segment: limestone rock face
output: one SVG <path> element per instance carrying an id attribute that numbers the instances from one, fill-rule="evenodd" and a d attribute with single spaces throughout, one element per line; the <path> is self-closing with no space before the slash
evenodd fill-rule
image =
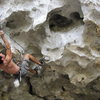
<path id="1" fill-rule="evenodd" d="M 69 84 L 73 84 L 79 88 L 85 87 L 89 83 L 95 79 L 99 76 L 100 76 L 100 0 L 0 0 L 0 29 L 3 29 L 11 45 L 12 52 L 15 54 L 15 57 L 21 53 L 30 53 L 37 57 L 39 60 L 42 56 L 46 58 L 47 68 L 49 65 L 50 69 L 50 70 L 55 71 L 56 75 L 51 72 L 46 70 L 44 74 L 43 80 L 38 78 L 38 79 L 34 78 L 35 82 L 31 79 L 31 84 L 34 86 L 33 84 L 35 84 L 35 92 L 37 100 L 57 100 L 55 99 L 58 94 L 60 98 L 60 100 L 68 100 L 61 96 L 61 92 L 61 85 L 57 87 L 58 90 L 55 89 L 56 87 L 50 91 L 50 90 L 53 86 L 52 84 L 56 85 L 56 80 L 58 83 L 58 80 L 63 80 L 61 79 L 63 78 L 59 77 L 59 74 L 64 75 L 68 74 L 71 83 L 67 83 Z M 76 99 L 81 93 L 76 93 L 80 91 L 84 94 L 81 90 L 76 89 L 73 94 L 74 94 Z M 65 93 L 62 95 L 66 96 L 64 97 L 69 96 L 70 100 L 74 100 L 74 97 L 70 97 L 70 93 Z M 93 87 L 99 91 L 100 88 L 97 82 L 97 86 Z M 91 94 L 87 95 L 86 93 L 83 97 L 88 99 Z M 66 87 L 63 86 L 63 90 L 66 91 Z M 0 43 L 0 50 L 2 50 L 2 46 Z M 62 85 L 66 83 L 62 81 Z M 46 88 L 45 83 L 46 81 L 47 86 Z M 41 83 L 39 83 L 39 80 L 41 80 Z M 4 43 L 0 40 L 2 44 Z M 43 88 L 45 90 L 42 92 Z M 32 98 L 30 95 L 28 97 Z M 80 98 L 76 100 L 81 100 Z M 45 89 L 48 88 L 48 90 Z M 41 91 L 38 90 L 40 89 Z"/>
<path id="2" fill-rule="evenodd" d="M 84 21 L 86 22 L 87 21 L 91 21 L 97 25 L 98 26 L 100 26 L 100 19 L 99 21 L 100 17 L 100 0 L 80 0 L 81 4 L 81 6 L 84 16 Z"/>

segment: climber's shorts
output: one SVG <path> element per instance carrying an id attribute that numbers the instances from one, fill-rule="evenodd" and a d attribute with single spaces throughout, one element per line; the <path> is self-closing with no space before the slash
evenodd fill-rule
<path id="1" fill-rule="evenodd" d="M 26 59 L 23 59 L 20 65 L 21 69 L 20 67 L 20 72 L 21 76 L 25 76 L 27 73 L 30 65 L 30 61 Z"/>
<path id="2" fill-rule="evenodd" d="M 21 63 L 17 65 L 20 66 L 20 71 L 18 73 L 14 74 L 15 79 L 19 79 L 17 80 L 21 81 L 21 77 L 25 77 L 28 71 L 30 65 L 30 61 L 26 59 L 23 59 Z"/>

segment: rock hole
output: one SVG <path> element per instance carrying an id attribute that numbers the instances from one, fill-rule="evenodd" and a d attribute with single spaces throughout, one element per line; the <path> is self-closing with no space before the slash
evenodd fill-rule
<path id="1" fill-rule="evenodd" d="M 83 76 L 81 80 L 82 80 L 83 82 L 84 78 Z"/>
<path id="2" fill-rule="evenodd" d="M 6 23 L 6 27 L 15 28 L 16 28 L 15 21 L 14 20 L 10 20 Z"/>
<path id="3" fill-rule="evenodd" d="M 78 12 L 74 12 L 70 14 L 70 18 L 71 17 L 78 20 L 80 19 L 84 19 L 82 18 L 81 18 L 79 13 Z"/>
<path id="4" fill-rule="evenodd" d="M 5 20 L 7 20 L 6 27 L 10 28 L 11 29 L 20 29 L 18 28 L 22 29 L 20 28 L 24 29 L 24 26 L 26 29 L 26 25 L 28 28 L 30 26 L 32 22 L 30 17 L 29 16 L 29 12 L 27 11 L 17 11 L 19 12 L 14 12 Z"/>
<path id="5" fill-rule="evenodd" d="M 49 25 L 50 29 L 51 29 L 56 26 L 53 22 L 52 24 Z"/>
<path id="6" fill-rule="evenodd" d="M 59 14 L 56 14 L 52 15 L 49 19 L 49 28 L 51 29 L 57 26 L 58 27 L 64 27 L 69 26 L 72 22 L 72 20 L 66 17 Z"/>
<path id="7" fill-rule="evenodd" d="M 69 76 L 66 74 L 60 76 L 63 77 L 61 78 L 68 79 L 69 81 Z"/>
<path id="8" fill-rule="evenodd" d="M 65 86 L 62 86 L 62 90 L 65 91 L 66 91 L 64 87 Z"/>

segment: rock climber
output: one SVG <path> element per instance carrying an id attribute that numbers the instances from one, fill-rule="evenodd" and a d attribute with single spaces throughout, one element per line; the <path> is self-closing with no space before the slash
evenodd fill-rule
<path id="1" fill-rule="evenodd" d="M 19 66 L 13 62 L 12 57 L 12 53 L 10 45 L 8 41 L 5 36 L 5 34 L 1 29 L 0 31 L 0 35 L 5 45 L 6 50 L 6 54 L 5 55 L 1 53 L 0 54 L 0 69 L 9 74 L 11 74 L 15 75 L 15 76 L 20 74 L 22 76 L 26 75 L 28 71 L 32 72 L 34 74 L 38 73 L 38 71 L 34 69 L 31 69 L 29 66 L 29 62 L 31 61 L 41 66 L 43 64 L 39 63 L 41 62 L 39 61 L 34 57 L 32 55 L 28 54 L 23 55 L 23 59 L 20 65 L 21 66 Z"/>

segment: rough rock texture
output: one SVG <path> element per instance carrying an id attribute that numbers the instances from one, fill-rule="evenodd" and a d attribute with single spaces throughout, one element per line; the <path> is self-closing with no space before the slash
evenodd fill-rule
<path id="1" fill-rule="evenodd" d="M 12 49 L 15 58 L 20 55 L 19 51 L 22 53 L 31 53 L 38 58 L 45 57 L 47 58 L 47 64 L 45 70 L 41 76 L 31 76 L 26 79 L 22 81 L 21 87 L 15 89 L 12 82 L 13 78 L 9 76 L 9 78 L 2 76 L 3 74 L 1 73 L 0 79 L 1 86 L 0 90 L 1 100 L 27 100 L 28 97 L 31 100 L 99 100 L 100 98 L 99 93 L 100 95 L 100 86 L 99 82 L 100 70 L 100 0 L 44 0 L 0 0 L 0 28 L 4 30 L 8 39 L 11 44 Z M 2 50 L 2 46 L 0 44 L 0 50 Z"/>

